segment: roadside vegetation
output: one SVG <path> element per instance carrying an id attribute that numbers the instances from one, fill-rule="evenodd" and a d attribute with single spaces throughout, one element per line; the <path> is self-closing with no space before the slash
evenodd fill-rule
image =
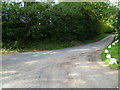
<path id="1" fill-rule="evenodd" d="M 68 47 L 78 46 L 90 43 L 95 42 L 111 34 L 104 34 L 102 35 L 101 35 L 97 37 L 92 40 L 81 42 L 77 41 L 65 42 L 51 41 L 37 42 L 33 42 L 29 45 L 22 49 L 23 48 L 18 49 L 20 48 L 16 49 L 4 49 L 3 47 L 2 52 L 3 53 L 11 53 L 22 52 L 26 52 L 33 51 L 31 52 L 35 51 L 50 50 L 59 49 L 70 48 Z"/>
<path id="2" fill-rule="evenodd" d="M 105 63 L 114 68 L 120 69 L 120 58 L 119 55 L 120 55 L 120 53 L 119 53 L 119 46 L 120 46 L 120 42 L 118 36 L 115 37 L 114 41 L 109 45 L 103 49 L 102 53 L 101 54 L 102 59 L 105 61 Z M 111 46 L 110 48 L 109 46 Z M 108 50 L 108 52 L 106 52 Z M 112 61 L 112 59 L 114 60 Z M 110 63 L 111 61 L 112 63 Z M 109 55 L 108 54 L 109 54 Z M 107 55 L 108 55 L 108 56 Z M 109 56 L 110 55 L 110 56 Z M 113 58 L 114 58 L 114 59 Z"/>
<path id="3" fill-rule="evenodd" d="M 99 2 L 66 2 L 61 2 L 57 4 L 51 3 L 46 3 L 28 2 L 24 2 L 24 7 L 20 7 L 21 3 L 9 3 L 2 2 L 2 44 L 1 42 L 2 48 L 2 52 L 22 52 L 29 51 L 48 50 L 59 49 L 86 44 L 86 43 L 90 43 L 101 39 L 109 34 L 113 33 L 117 31 L 116 25 L 117 21 L 117 19 L 116 15 L 118 10 L 115 6 L 111 6 L 109 3 Z"/>

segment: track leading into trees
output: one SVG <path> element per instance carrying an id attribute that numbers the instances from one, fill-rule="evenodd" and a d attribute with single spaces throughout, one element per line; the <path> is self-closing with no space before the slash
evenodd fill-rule
<path id="1" fill-rule="evenodd" d="M 2 65 L 2 87 L 5 88 L 116 88 L 118 85 L 118 72 L 117 70 L 113 70 L 109 67 L 101 60 L 100 55 L 101 52 L 103 48 L 112 42 L 113 40 L 114 35 L 111 35 L 97 42 L 80 46 L 76 47 L 69 48 L 63 49 L 46 51 L 34 52 L 17 53 L 13 54 L 3 54 Z"/>

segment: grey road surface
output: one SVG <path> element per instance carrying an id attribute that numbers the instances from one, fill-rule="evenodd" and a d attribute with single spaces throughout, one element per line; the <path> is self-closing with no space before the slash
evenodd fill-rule
<path id="1" fill-rule="evenodd" d="M 80 46 L 70 48 L 55 50 L 44 51 L 32 52 L 19 53 L 9 54 L 3 54 L 2 57 L 2 80 L 2 88 L 117 88 L 118 84 L 118 71 L 114 70 L 109 67 L 101 60 L 100 55 L 102 49 L 113 41 L 114 34 L 109 36 L 97 42 Z"/>

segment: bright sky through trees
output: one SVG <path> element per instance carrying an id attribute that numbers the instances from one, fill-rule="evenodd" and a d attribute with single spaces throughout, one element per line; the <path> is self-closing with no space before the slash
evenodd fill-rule
<path id="1" fill-rule="evenodd" d="M 109 0 L 112 4 L 117 6 L 119 9 L 120 11 L 120 5 L 118 4 L 120 1 L 120 0 Z"/>

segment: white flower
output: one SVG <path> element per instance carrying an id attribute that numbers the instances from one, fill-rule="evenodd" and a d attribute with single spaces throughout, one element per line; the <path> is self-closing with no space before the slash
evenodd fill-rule
<path id="1" fill-rule="evenodd" d="M 119 41 L 120 40 L 116 40 L 115 43 L 118 43 Z"/>
<path id="2" fill-rule="evenodd" d="M 107 53 L 106 58 L 111 59 L 111 55 L 109 53 L 108 55 Z"/>
<path id="3" fill-rule="evenodd" d="M 113 63 L 117 64 L 117 62 L 115 58 L 111 58 L 110 62 L 108 63 L 111 64 L 115 64 Z"/>
<path id="4" fill-rule="evenodd" d="M 118 41 L 115 41 L 116 44 Z"/>
<path id="5" fill-rule="evenodd" d="M 110 52 L 106 49 L 105 52 L 106 53 Z"/>
<path id="6" fill-rule="evenodd" d="M 108 48 L 111 48 L 111 45 L 109 45 Z"/>
<path id="7" fill-rule="evenodd" d="M 115 45 L 115 43 L 112 43 L 112 45 Z"/>

